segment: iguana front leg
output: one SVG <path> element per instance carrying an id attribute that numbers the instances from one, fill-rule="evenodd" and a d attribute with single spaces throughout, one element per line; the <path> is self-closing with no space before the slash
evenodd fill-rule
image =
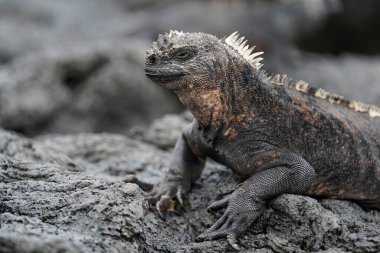
<path id="1" fill-rule="evenodd" d="M 212 240 L 222 238 L 227 238 L 228 242 L 233 248 L 238 249 L 236 241 L 237 236 L 247 230 L 263 211 L 267 201 L 283 193 L 290 193 L 299 194 L 305 192 L 311 184 L 315 176 L 314 169 L 301 157 L 295 154 L 283 152 L 268 164 L 264 164 L 265 167 L 269 166 L 270 168 L 255 174 L 238 186 L 236 190 L 230 195 L 216 202 L 209 206 L 208 211 L 213 211 L 226 208 L 222 217 L 211 227 L 197 238 L 197 241 Z M 269 160 L 261 154 L 261 160 Z M 268 156 L 272 157 L 274 152 L 270 152 Z M 269 164 L 278 164 L 273 167 Z"/>
<path id="2" fill-rule="evenodd" d="M 177 140 L 169 165 L 169 169 L 163 179 L 153 186 L 149 186 L 145 183 L 139 181 L 135 179 L 129 181 L 138 184 L 143 189 L 151 189 L 151 191 L 147 193 L 149 202 L 156 205 L 156 208 L 161 216 L 163 216 L 163 212 L 168 210 L 168 202 L 173 199 L 176 199 L 183 206 L 183 197 L 189 192 L 192 182 L 199 178 L 204 167 L 206 157 L 199 151 L 195 141 L 192 140 L 192 132 L 195 121 L 183 130 L 180 136 Z"/>

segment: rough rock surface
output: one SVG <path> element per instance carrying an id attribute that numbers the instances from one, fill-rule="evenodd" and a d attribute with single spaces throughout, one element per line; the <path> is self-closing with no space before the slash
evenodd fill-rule
<path id="1" fill-rule="evenodd" d="M 140 140 L 144 142 L 152 144 L 162 149 L 167 150 L 173 149 L 178 137 L 180 134 L 183 128 L 187 126 L 194 118 L 190 111 L 186 111 L 180 115 L 170 114 L 164 116 L 164 117 L 154 120 L 150 126 L 146 128 L 138 127 L 134 127 L 129 130 L 128 136 L 134 139 Z"/>
<path id="2" fill-rule="evenodd" d="M 140 40 L 107 40 L 74 44 L 63 49 L 51 48 L 41 53 L 31 55 L 17 61 L 6 68 L 0 70 L 0 125 L 7 129 L 15 130 L 30 135 L 52 132 L 66 133 L 71 132 L 97 132 L 101 131 L 118 132 L 125 132 L 131 125 L 148 123 L 152 119 L 168 112 L 179 112 L 181 107 L 174 96 L 148 82 L 143 72 L 143 68 L 145 53 L 148 43 Z"/>
<path id="3" fill-rule="evenodd" d="M 143 181 L 155 182 L 162 176 L 171 153 L 149 144 L 118 135 L 105 134 L 50 135 L 29 139 L 1 130 L 0 135 L 0 252 L 178 252 L 223 252 L 232 250 L 224 241 L 197 243 L 192 242 L 198 234 L 212 224 L 219 214 L 211 217 L 206 211 L 207 205 L 233 190 L 240 180 L 226 168 L 211 161 L 200 179 L 196 182 L 190 195 L 186 211 L 179 208 L 174 213 L 169 213 L 164 222 L 144 201 L 143 193 L 135 184 L 125 183 L 126 178 L 133 174 Z M 292 195 L 282 195 L 271 202 L 268 209 L 252 227 L 248 233 L 240 238 L 240 244 L 246 249 L 262 252 L 378 252 L 380 248 L 380 212 L 372 210 L 364 210 L 354 203 L 338 200 L 316 200 L 309 197 Z M 179 118 L 172 117 L 173 122 L 187 122 L 186 116 Z M 166 125 L 171 120 L 165 119 Z M 156 122 L 155 129 L 159 129 Z"/>

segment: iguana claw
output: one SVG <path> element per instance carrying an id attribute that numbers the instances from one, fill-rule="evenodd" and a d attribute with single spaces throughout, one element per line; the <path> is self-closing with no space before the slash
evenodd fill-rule
<path id="1" fill-rule="evenodd" d="M 179 203 L 183 208 L 184 204 L 182 196 L 182 190 L 180 189 L 178 189 L 176 194 L 176 198 Z"/>
<path id="2" fill-rule="evenodd" d="M 159 200 L 156 204 L 156 209 L 162 219 L 165 219 L 166 218 L 164 213 L 163 212 L 162 208 L 161 207 L 161 203 Z"/>
<path id="3" fill-rule="evenodd" d="M 227 235 L 227 241 L 230 246 L 236 250 L 240 250 L 240 248 L 237 243 L 237 239 L 235 234 L 231 234 Z"/>
<path id="4" fill-rule="evenodd" d="M 147 183 L 143 182 L 139 180 L 134 176 L 128 176 L 124 181 L 138 184 L 143 191 L 147 201 L 153 206 L 155 206 L 155 208 L 163 219 L 165 219 L 165 212 L 174 212 L 176 207 L 176 203 L 175 198 L 183 208 L 184 204 L 183 198 L 184 194 L 188 192 L 190 188 L 190 183 L 183 181 L 178 180 L 174 181 L 164 180 L 155 185 L 151 185 Z M 146 192 L 145 189 L 150 189 L 150 191 Z"/>

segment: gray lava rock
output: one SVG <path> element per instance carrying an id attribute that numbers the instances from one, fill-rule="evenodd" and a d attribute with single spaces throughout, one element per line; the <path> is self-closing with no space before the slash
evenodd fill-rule
<path id="1" fill-rule="evenodd" d="M 12 129 L 30 135 L 51 132 L 65 133 L 70 132 L 98 132 L 102 131 L 125 132 L 133 124 L 145 124 L 167 112 L 178 112 L 181 108 L 177 99 L 166 91 L 152 84 L 144 75 L 143 68 L 145 53 L 148 43 L 140 40 L 113 40 L 81 43 L 62 49 L 50 49 L 42 53 L 23 58 L 7 68 L 0 70 L 0 125 L 8 129 Z"/>
<path id="2" fill-rule="evenodd" d="M 233 191 L 240 179 L 225 167 L 210 161 L 201 177 L 194 185 L 184 210 L 177 208 L 176 212 L 168 213 L 165 222 L 148 205 L 144 200 L 143 192 L 135 184 L 125 183 L 131 174 L 142 180 L 153 183 L 158 181 L 164 174 L 171 152 L 164 151 L 152 145 L 118 135 L 105 134 L 50 135 L 29 139 L 1 130 L 0 135 L 0 252 L 159 252 L 223 252 L 231 250 L 224 240 L 199 243 L 194 243 L 195 237 L 217 220 L 221 213 L 210 216 L 206 211 L 207 206 L 224 195 Z M 372 210 L 363 210 L 354 203 L 338 200 L 316 200 L 305 196 L 283 195 L 270 202 L 267 211 L 254 223 L 249 231 L 239 239 L 243 248 L 260 252 L 378 252 L 380 248 L 380 212 Z M 177 122 L 185 120 L 181 117 Z"/>
<path id="3" fill-rule="evenodd" d="M 0 0 L 0 64 L 6 64 L 31 53 L 37 53 L 53 46 L 66 47 L 73 43 L 78 43 L 85 40 L 92 41 L 107 38 L 114 38 L 116 34 L 120 35 L 125 32 L 125 27 L 127 22 L 124 11 L 111 1 L 93 0 L 84 0 L 80 1 L 72 0 L 57 0 L 53 1 L 35 0 Z"/>
<path id="4" fill-rule="evenodd" d="M 165 115 L 164 117 L 154 120 L 150 126 L 145 129 L 141 127 L 134 127 L 129 131 L 128 136 L 132 138 L 140 140 L 148 143 L 153 144 L 158 147 L 165 150 L 169 150 L 173 148 L 183 128 L 187 126 L 194 118 L 189 111 L 185 111 L 185 112 L 179 115 L 171 114 Z"/>

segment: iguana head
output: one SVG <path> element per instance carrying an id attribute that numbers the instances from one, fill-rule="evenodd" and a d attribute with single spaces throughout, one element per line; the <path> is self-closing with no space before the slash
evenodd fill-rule
<path id="1" fill-rule="evenodd" d="M 260 53 L 251 54 L 253 48 L 249 49 L 244 38 L 239 38 L 236 32 L 231 35 L 224 40 L 219 39 L 212 35 L 201 33 L 186 33 L 175 31 L 171 31 L 163 35 L 159 35 L 157 40 L 147 52 L 145 67 L 145 72 L 147 76 L 160 86 L 174 90 L 183 104 L 190 110 L 201 125 L 206 126 L 222 126 L 227 121 L 233 118 L 235 114 L 240 114 L 249 103 L 243 102 L 243 98 L 246 93 L 242 90 L 252 87 L 251 77 L 261 65 L 260 62 L 261 58 L 256 58 Z"/>
<path id="2" fill-rule="evenodd" d="M 236 32 L 223 41 L 212 35 L 201 33 L 186 33 L 175 31 L 171 31 L 163 35 L 159 34 L 157 42 L 154 42 L 150 50 L 147 51 L 147 56 L 145 66 L 145 74 L 157 84 L 166 88 L 176 90 L 202 87 L 202 89 L 213 88 L 221 83 L 225 77 L 232 74 L 234 67 L 228 66 L 231 64 L 243 66 L 248 65 L 249 67 L 258 69 L 261 65 L 260 62 L 261 58 L 254 58 L 261 53 L 250 54 L 254 47 L 249 49 L 243 37 L 239 39 Z"/>

